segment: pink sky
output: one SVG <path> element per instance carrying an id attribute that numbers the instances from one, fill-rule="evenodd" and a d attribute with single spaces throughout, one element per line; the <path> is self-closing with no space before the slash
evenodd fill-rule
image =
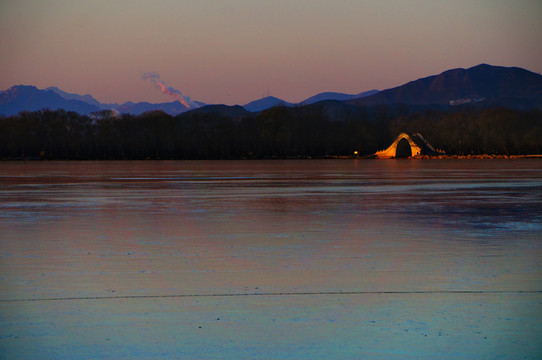
<path id="1" fill-rule="evenodd" d="M 542 47 L 539 42 L 542 32 L 542 3 L 538 0 L 503 1 L 499 0 L 413 0 L 409 1 L 375 0 L 286 0 L 264 1 L 242 0 L 159 0 L 80 0 L 2 0 L 0 4 L 0 90 L 20 84 L 40 87 L 57 86 L 66 91 L 82 94 L 89 93 L 102 102 L 144 101 L 157 102 L 172 101 L 171 97 L 160 92 L 151 81 L 142 79 L 145 72 L 157 72 L 166 84 L 194 100 L 210 103 L 245 104 L 268 93 L 293 103 L 324 91 L 351 93 L 393 87 L 418 78 L 436 74 L 451 68 L 474 66 L 481 63 L 505 66 L 519 66 L 535 72 L 542 72 Z"/>

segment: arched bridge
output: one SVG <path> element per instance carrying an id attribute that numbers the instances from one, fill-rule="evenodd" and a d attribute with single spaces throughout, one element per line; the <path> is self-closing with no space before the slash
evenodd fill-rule
<path id="1" fill-rule="evenodd" d="M 421 134 L 417 133 L 418 134 L 409 135 L 405 133 L 401 133 L 391 145 L 387 149 L 376 152 L 375 155 L 378 158 L 386 158 L 407 157 L 423 155 L 441 155 L 445 152 L 435 150 L 425 139 Z"/>

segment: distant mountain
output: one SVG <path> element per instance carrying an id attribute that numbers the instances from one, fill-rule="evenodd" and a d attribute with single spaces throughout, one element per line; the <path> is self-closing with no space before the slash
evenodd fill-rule
<path id="1" fill-rule="evenodd" d="M 318 94 L 307 99 L 299 103 L 303 105 L 308 105 L 322 101 L 329 100 L 335 100 L 344 101 L 354 99 L 362 98 L 373 95 L 379 92 L 378 90 L 371 90 L 369 91 L 363 92 L 359 94 L 347 94 L 332 92 L 326 92 Z"/>
<path id="2" fill-rule="evenodd" d="M 355 95 L 330 92 L 321 93 L 311 97 L 296 105 L 271 96 L 256 100 L 242 106 L 244 110 L 251 112 L 259 112 L 275 106 L 310 106 L 324 102 L 321 109 L 332 118 L 352 118 L 358 111 L 351 107 L 382 105 L 380 104 L 405 104 L 411 108 L 444 107 L 474 103 L 480 107 L 502 106 L 517 109 L 542 108 L 542 75 L 515 67 L 502 67 L 483 64 L 467 69 L 452 69 L 439 74 L 416 80 L 400 86 L 382 91 L 373 90 Z M 0 93 L 0 115 L 12 115 L 24 111 L 32 111 L 48 108 L 52 110 L 63 109 L 84 114 L 102 110 L 116 110 L 120 113 L 130 113 L 136 115 L 150 111 L 161 110 L 172 115 L 177 115 L 190 110 L 178 101 L 153 104 L 148 102 L 116 104 L 101 103 L 89 94 L 83 95 L 68 93 L 56 87 L 51 87 L 41 90 L 33 86 L 18 85 Z M 204 103 L 194 102 L 206 111 L 233 113 L 237 116 L 243 116 L 240 107 L 207 108 Z"/>
<path id="3" fill-rule="evenodd" d="M 291 107 L 295 105 L 285 101 L 272 96 L 268 96 L 261 99 L 253 101 L 247 104 L 242 106 L 245 110 L 252 112 L 257 112 L 261 111 L 277 106 L 284 106 Z"/>
<path id="4" fill-rule="evenodd" d="M 119 111 L 119 113 L 127 113 L 135 115 L 139 115 L 145 112 L 161 110 L 171 115 L 176 115 L 186 111 L 189 109 L 178 101 L 159 103 L 137 102 L 139 103 L 127 102 L 123 104 L 110 103 L 101 103 L 89 94 L 81 95 L 68 93 L 63 91 L 57 87 L 50 87 L 45 89 L 53 91 L 66 99 L 74 99 L 86 102 L 102 109 L 113 109 Z M 198 102 L 194 102 L 199 106 L 205 105 L 204 103 Z"/>
<path id="5" fill-rule="evenodd" d="M 138 115 L 148 111 L 161 110 L 171 115 L 176 115 L 189 110 L 188 108 L 178 101 L 154 104 L 146 102 L 127 102 L 123 104 L 113 104 L 101 103 L 89 94 L 85 95 L 74 94 L 65 92 L 57 87 L 51 87 L 41 90 L 34 86 L 28 86 L 18 85 L 11 88 L 0 93 L 0 114 L 7 116 L 17 114 L 22 111 L 34 111 L 44 109 L 56 110 L 61 109 L 77 112 L 81 114 L 88 114 L 102 110 L 116 110 L 120 113 L 127 113 Z M 196 102 L 200 107 L 205 103 Z"/>
<path id="6" fill-rule="evenodd" d="M 192 101 L 192 103 L 193 103 L 199 107 L 202 107 L 207 105 L 208 104 L 198 101 Z"/>
<path id="7" fill-rule="evenodd" d="M 482 101 L 513 98 L 518 103 L 517 99 L 523 99 L 528 102 L 535 103 L 542 98 L 542 75 L 538 74 L 516 67 L 501 67 L 482 64 L 468 69 L 454 69 L 446 71 L 438 75 L 431 76 L 410 82 L 401 86 L 382 91 L 374 95 L 360 99 L 349 100 L 350 103 L 358 105 L 398 104 L 426 105 L 437 104 L 458 105 Z"/>
<path id="8" fill-rule="evenodd" d="M 158 103 L 155 104 L 146 102 L 140 102 L 136 103 L 130 102 L 125 103 L 115 108 L 121 113 L 127 113 L 135 115 L 139 115 L 145 112 L 153 111 L 157 110 L 161 110 L 171 115 L 177 115 L 184 112 L 188 110 L 188 108 L 178 101 L 172 101 L 174 102 Z"/>
<path id="9" fill-rule="evenodd" d="M 235 118 L 239 118 L 247 116 L 252 115 L 252 113 L 241 106 L 237 105 L 233 106 L 221 105 L 206 105 L 196 109 L 186 112 L 181 115 L 188 116 L 206 114 L 217 114 L 221 115 L 225 117 Z"/>
<path id="10" fill-rule="evenodd" d="M 285 106 L 289 107 L 310 105 L 321 101 L 332 100 L 344 101 L 348 100 L 361 98 L 378 93 L 378 90 L 372 90 L 358 94 L 348 94 L 333 92 L 324 92 L 310 97 L 299 103 L 290 103 L 278 98 L 272 96 L 268 96 L 251 102 L 242 107 L 248 111 L 255 112 L 262 111 L 277 106 Z"/>
<path id="11" fill-rule="evenodd" d="M 89 104 L 94 105 L 102 109 L 104 105 L 97 100 L 89 94 L 83 95 L 65 92 L 57 87 L 49 87 L 43 90 L 46 91 L 52 91 L 56 93 L 62 97 L 67 100 L 76 100 L 88 103 Z"/>
<path id="12" fill-rule="evenodd" d="M 0 114 L 7 115 L 15 115 L 22 111 L 35 111 L 47 108 L 51 110 L 63 109 L 68 111 L 72 111 L 84 114 L 100 110 L 100 108 L 86 102 L 73 99 L 69 100 L 50 90 L 41 90 L 33 86 L 18 85 L 4 91 L 0 95 Z"/>

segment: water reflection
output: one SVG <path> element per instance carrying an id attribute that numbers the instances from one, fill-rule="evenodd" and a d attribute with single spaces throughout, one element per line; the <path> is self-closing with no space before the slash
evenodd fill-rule
<path id="1" fill-rule="evenodd" d="M 538 160 L 499 161 L 323 161 L 60 162 L 2 163 L 0 169 L 0 299 L 88 298 L 99 297 L 301 292 L 458 291 L 542 291 L 542 242 L 539 234 L 542 229 L 542 169 Z M 276 317 L 281 318 L 281 310 L 267 302 L 259 305 L 277 312 Z M 398 301 L 413 313 L 415 306 L 408 300 Z M 342 318 L 344 309 L 325 303 Z M 24 314 L 23 305 L 14 305 L 13 314 Z M 518 314 L 519 309 L 511 305 L 508 314 Z M 246 311 L 256 311 L 253 303 Z"/>
<path id="2" fill-rule="evenodd" d="M 483 272 L 495 274 L 504 269 L 534 268 L 541 248 L 537 233 L 542 229 L 541 171 L 537 161 L 432 161 L 315 161 L 239 162 L 218 162 L 6 163 L 1 172 L 2 244 L 8 274 L 17 269 L 17 278 L 43 279 L 41 268 L 55 267 L 62 281 L 54 279 L 47 283 L 47 292 L 56 296 L 92 295 L 93 291 L 102 292 L 104 277 L 124 294 L 142 291 L 157 293 L 240 291 L 246 286 L 276 291 L 292 291 L 296 289 L 334 290 L 471 289 L 535 289 L 541 284 L 536 277 L 525 282 L 509 282 L 501 276 L 479 280 Z M 36 297 L 36 288 L 10 285 L 10 297 Z M 21 252 L 33 254 L 31 267 L 18 257 Z M 78 280 L 86 276 L 83 290 Z M 77 282 L 66 288 L 66 281 Z M 9 284 L 11 279 L 9 275 L 3 278 Z M 92 278 L 101 273 L 101 280 Z"/>

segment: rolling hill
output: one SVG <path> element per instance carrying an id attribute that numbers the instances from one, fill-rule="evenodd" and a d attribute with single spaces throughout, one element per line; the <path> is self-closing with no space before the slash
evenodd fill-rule
<path id="1" fill-rule="evenodd" d="M 350 104 L 362 105 L 399 104 L 422 105 L 440 104 L 455 105 L 487 101 L 495 103 L 499 100 L 515 99 L 516 105 L 523 103 L 535 103 L 542 98 L 542 75 L 531 72 L 527 70 L 515 67 L 504 67 L 482 64 L 468 69 L 454 69 L 446 71 L 440 74 L 416 80 L 400 86 L 382 91 L 374 95 L 360 99 L 349 100 Z"/>
<path id="2" fill-rule="evenodd" d="M 261 111 L 277 106 L 284 106 L 291 107 L 295 105 L 293 104 L 272 96 L 269 96 L 256 100 L 242 106 L 242 107 L 248 111 L 253 112 L 257 112 Z"/>
<path id="3" fill-rule="evenodd" d="M 301 102 L 300 104 L 304 105 L 308 105 L 316 103 L 321 101 L 334 100 L 343 101 L 362 98 L 373 95 L 379 92 L 378 90 L 372 90 L 364 92 L 357 94 L 348 94 L 333 92 L 324 92 L 308 98 Z"/>

